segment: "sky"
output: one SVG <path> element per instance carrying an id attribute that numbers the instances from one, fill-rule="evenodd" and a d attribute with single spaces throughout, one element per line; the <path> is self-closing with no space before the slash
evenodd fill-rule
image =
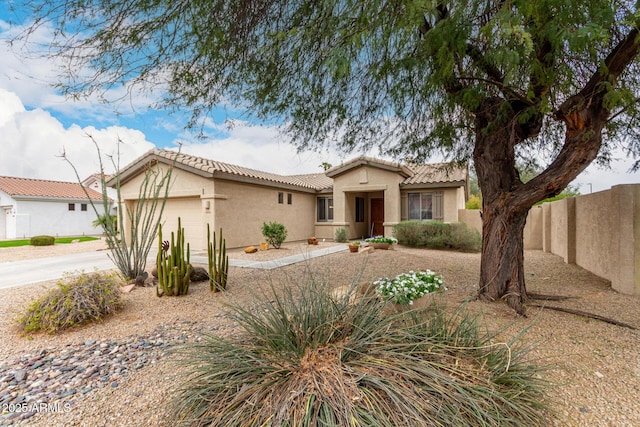
<path id="1" fill-rule="evenodd" d="M 172 114 L 147 108 L 153 101 L 150 94 L 140 94 L 121 103 L 104 104 L 95 99 L 77 100 L 65 99 L 55 88 L 57 63 L 34 55 L 33 46 L 9 46 L 8 42 L 21 28 L 9 25 L 4 11 L 0 12 L 0 175 L 53 180 L 77 181 L 73 164 L 81 180 L 101 169 L 96 149 L 96 143 L 103 154 L 103 164 L 108 173 L 113 172 L 112 162 L 119 158 L 120 166 L 123 167 L 153 148 L 177 149 L 180 143 L 184 153 L 283 175 L 320 172 L 323 161 L 335 166 L 362 153 L 342 153 L 332 148 L 325 148 L 320 152 L 298 152 L 275 125 L 263 126 L 231 117 L 236 125 L 230 128 L 226 126 L 221 114 L 207 121 L 206 133 L 211 136 L 203 140 L 195 137 L 192 132 L 185 130 L 188 114 Z M 583 194 L 604 190 L 614 185 L 640 182 L 640 173 L 627 173 L 632 161 L 619 152 L 609 171 L 592 165 L 572 183 Z M 32 39 L 36 46 L 44 46 L 50 37 L 45 28 L 38 31 Z M 122 95 L 116 90 L 107 95 L 115 99 Z M 363 154 L 373 157 L 382 157 L 376 151 Z M 64 153 L 69 162 L 62 159 Z"/>

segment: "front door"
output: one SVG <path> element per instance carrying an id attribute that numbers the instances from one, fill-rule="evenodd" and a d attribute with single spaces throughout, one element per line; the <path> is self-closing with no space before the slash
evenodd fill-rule
<path id="1" fill-rule="evenodd" d="M 372 236 L 384 235 L 384 225 L 383 227 L 384 219 L 384 198 L 371 198 L 371 212 Z"/>

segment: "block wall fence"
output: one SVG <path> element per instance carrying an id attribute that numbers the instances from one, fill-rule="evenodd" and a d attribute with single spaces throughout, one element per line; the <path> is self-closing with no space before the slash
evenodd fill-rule
<path id="1" fill-rule="evenodd" d="M 542 250 L 562 257 L 565 262 L 577 265 L 611 282 L 612 289 L 624 294 L 640 295 L 640 184 L 627 184 L 613 187 L 609 190 L 543 204 L 532 208 L 529 213 L 524 232 L 524 247 L 528 250 Z M 459 221 L 481 232 L 482 221 L 478 210 L 459 210 Z"/>

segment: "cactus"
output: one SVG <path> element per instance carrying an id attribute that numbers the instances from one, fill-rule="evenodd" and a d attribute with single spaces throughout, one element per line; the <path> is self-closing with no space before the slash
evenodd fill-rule
<path id="1" fill-rule="evenodd" d="M 211 240 L 211 236 L 209 224 L 207 226 L 207 239 L 208 243 L 207 247 L 208 251 L 208 265 L 209 279 L 211 291 L 218 292 L 226 289 L 229 263 L 226 253 L 226 242 L 222 234 L 222 229 L 220 229 L 218 244 L 216 241 L 216 232 L 213 233 L 213 243 Z"/>
<path id="2" fill-rule="evenodd" d="M 190 281 L 190 272 L 191 266 L 189 262 L 190 258 L 190 248 L 187 242 L 185 259 L 185 247 L 184 230 L 181 226 L 181 221 L 178 217 L 178 226 L 177 237 L 171 232 L 171 243 L 162 240 L 162 224 L 159 225 L 158 238 L 159 245 L 157 259 L 158 285 L 156 289 L 157 296 L 178 296 L 187 294 L 189 289 Z"/>

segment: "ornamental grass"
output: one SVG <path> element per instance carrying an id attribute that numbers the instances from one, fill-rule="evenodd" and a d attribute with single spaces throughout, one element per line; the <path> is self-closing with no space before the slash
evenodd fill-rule
<path id="1" fill-rule="evenodd" d="M 463 306 L 449 314 L 444 306 L 434 305 L 423 311 L 416 310 L 393 315 L 385 314 L 385 301 L 374 296 L 360 295 L 355 286 L 340 299 L 332 295 L 330 286 L 310 279 L 309 283 L 283 286 L 278 293 L 272 285 L 272 293 L 263 297 L 264 304 L 250 309 L 240 306 L 232 307 L 231 313 L 243 331 L 232 338 L 203 334 L 201 341 L 189 344 L 179 351 L 177 362 L 186 369 L 185 381 L 175 395 L 172 410 L 174 424 L 185 426 L 449 426 L 531 426 L 545 424 L 550 419 L 544 403 L 545 382 L 540 375 L 547 367 L 530 362 L 518 336 L 506 342 L 497 342 L 495 333 L 487 333 L 476 317 L 468 316 Z"/>

